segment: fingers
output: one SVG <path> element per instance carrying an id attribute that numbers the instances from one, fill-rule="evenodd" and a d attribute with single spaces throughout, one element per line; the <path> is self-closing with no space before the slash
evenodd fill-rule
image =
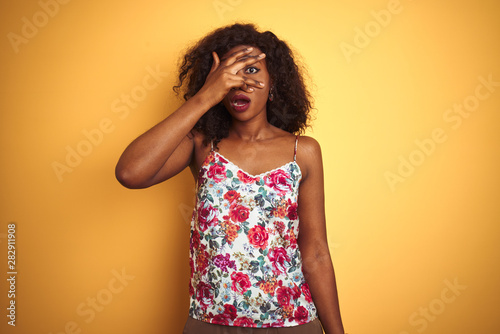
<path id="1" fill-rule="evenodd" d="M 252 92 L 256 89 L 254 88 L 258 88 L 260 89 L 264 87 L 264 85 L 258 81 L 253 79 L 248 78 L 235 75 L 235 76 L 232 77 L 228 83 L 231 90 L 240 90 L 250 93 L 248 92 Z"/>
<path id="2" fill-rule="evenodd" d="M 249 66 L 254 64 L 265 58 L 265 55 L 266 54 L 262 53 L 256 56 L 247 56 L 242 58 L 237 61 L 231 66 L 230 67 L 231 72 L 235 74 Z"/>
<path id="3" fill-rule="evenodd" d="M 245 92 L 250 93 L 254 91 L 254 88 L 247 86 L 249 85 L 245 85 L 239 89 L 241 89 L 241 90 Z"/>
<path id="4" fill-rule="evenodd" d="M 255 87 L 261 89 L 265 86 L 263 82 L 243 76 L 243 80 L 246 86 L 247 85 L 249 87 Z"/>
<path id="5" fill-rule="evenodd" d="M 210 73 L 214 72 L 220 65 L 225 68 L 229 70 L 229 72 L 233 74 L 237 74 L 241 70 L 248 66 L 256 63 L 265 58 L 267 56 L 263 53 L 256 55 L 249 55 L 254 49 L 253 47 L 249 47 L 233 53 L 226 58 L 220 59 L 219 58 L 216 52 L 212 52 L 214 60 Z"/>
<path id="6" fill-rule="evenodd" d="M 236 87 L 239 89 L 245 92 L 249 93 L 254 91 L 254 87 L 247 83 L 245 79 L 244 78 L 239 87 Z"/>
<path id="7" fill-rule="evenodd" d="M 253 50 L 252 46 L 251 47 L 238 51 L 230 55 L 229 57 L 222 59 L 223 65 L 231 70 L 231 73 L 235 74 L 239 71 L 247 66 L 251 65 L 265 58 L 265 54 L 263 53 L 256 55 L 249 55 Z"/>
<path id="8" fill-rule="evenodd" d="M 237 81 L 236 80 L 237 86 L 238 87 L 234 87 L 240 89 L 246 92 L 252 92 L 257 88 L 261 89 L 264 88 L 264 83 L 261 82 L 244 76 Z"/>
<path id="9" fill-rule="evenodd" d="M 253 51 L 253 47 L 249 47 L 236 52 L 230 55 L 229 56 L 229 57 L 223 59 L 223 61 L 225 61 L 228 66 L 233 64 L 234 63 L 240 58 L 246 55 L 247 55 Z"/>
<path id="10" fill-rule="evenodd" d="M 263 88 L 264 84 L 251 76 L 247 76 L 244 70 L 245 68 L 254 64 L 265 58 L 265 54 L 251 55 L 250 54 L 255 48 L 248 48 L 237 51 L 225 58 L 220 59 L 218 55 L 215 51 L 212 52 L 213 62 L 205 83 L 209 87 L 213 87 L 225 91 L 224 95 L 227 94 L 229 89 L 240 89 L 245 92 L 253 92 L 257 88 Z"/>

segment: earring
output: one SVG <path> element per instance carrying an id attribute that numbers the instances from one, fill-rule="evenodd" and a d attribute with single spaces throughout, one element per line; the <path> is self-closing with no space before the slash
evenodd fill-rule
<path id="1" fill-rule="evenodd" d="M 269 93 L 269 101 L 271 101 L 271 103 L 274 99 L 273 91 L 273 87 L 271 87 Z"/>

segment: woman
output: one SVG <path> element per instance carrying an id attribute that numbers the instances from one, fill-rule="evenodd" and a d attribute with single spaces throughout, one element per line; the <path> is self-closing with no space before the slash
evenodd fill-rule
<path id="1" fill-rule="evenodd" d="M 185 103 L 168 117 L 133 141 L 125 150 L 116 167 L 116 178 L 127 188 L 145 188 L 169 179 L 189 166 L 197 183 L 197 197 L 191 225 L 190 262 L 191 270 L 189 315 L 183 333 L 321 333 L 321 325 L 327 334 L 344 334 L 340 315 L 334 271 L 327 243 L 324 203 L 323 173 L 320 146 L 313 138 L 295 135 L 306 129 L 311 107 L 310 98 L 299 69 L 287 44 L 270 32 L 260 32 L 252 25 L 236 24 L 213 31 L 188 51 L 181 66 L 177 91 L 184 87 Z"/>

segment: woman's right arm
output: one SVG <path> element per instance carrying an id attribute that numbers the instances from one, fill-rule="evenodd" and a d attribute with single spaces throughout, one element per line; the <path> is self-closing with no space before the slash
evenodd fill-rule
<path id="1" fill-rule="evenodd" d="M 127 188 L 145 188 L 161 182 L 177 174 L 190 164 L 194 143 L 193 138 L 188 134 L 199 119 L 211 107 L 204 101 L 202 96 L 193 96 L 171 115 L 137 138 L 128 146 L 122 154 L 116 166 L 115 174 L 119 182 Z"/>
<path id="2" fill-rule="evenodd" d="M 240 74 L 240 70 L 262 59 L 257 57 L 241 58 L 252 50 L 244 49 L 233 54 L 221 63 L 217 54 L 213 52 L 214 61 L 210 72 L 203 87 L 191 98 L 164 120 L 134 140 L 123 152 L 117 164 L 115 172 L 117 180 L 127 188 L 145 188 L 166 180 L 180 172 L 192 162 L 194 147 L 194 140 L 190 133 L 197 121 L 211 108 L 222 100 L 231 88 L 238 88 L 247 91 L 252 91 L 254 87 L 263 88 L 261 84 Z"/>

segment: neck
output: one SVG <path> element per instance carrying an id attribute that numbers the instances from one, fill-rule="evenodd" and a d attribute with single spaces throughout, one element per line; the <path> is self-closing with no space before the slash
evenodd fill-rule
<path id="1" fill-rule="evenodd" d="M 250 120 L 246 121 L 239 121 L 234 118 L 231 127 L 229 131 L 230 136 L 235 136 L 242 140 L 247 141 L 253 141 L 265 138 L 267 134 L 272 126 L 267 120 L 267 116 L 264 112 L 261 117 L 256 117 Z"/>

